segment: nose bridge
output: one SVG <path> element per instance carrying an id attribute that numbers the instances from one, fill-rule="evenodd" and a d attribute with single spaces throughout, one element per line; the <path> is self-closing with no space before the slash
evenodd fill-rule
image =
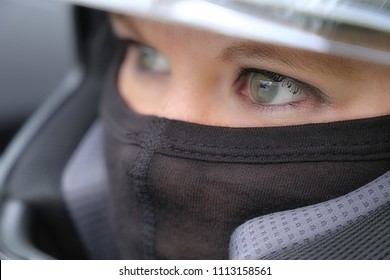
<path id="1" fill-rule="evenodd" d="M 165 103 L 162 108 L 162 115 L 169 118 L 199 123 L 209 123 L 218 111 L 217 106 L 223 94 L 222 83 L 216 69 L 210 69 L 209 65 L 195 58 L 188 61 L 181 60 L 172 70 L 170 85 L 166 93 Z"/>
<path id="2" fill-rule="evenodd" d="M 192 68 L 192 71 L 180 71 L 180 73 L 173 72 L 170 86 L 166 94 L 165 103 L 163 107 L 162 115 L 168 118 L 199 123 L 205 123 L 212 122 L 212 118 L 217 114 L 218 108 L 217 108 L 219 96 L 221 95 L 218 85 L 219 83 L 217 78 L 212 76 L 203 69 L 203 71 Z"/>
<path id="3" fill-rule="evenodd" d="M 175 29 L 166 29 L 159 39 L 165 42 L 163 51 L 167 56 L 171 64 L 171 69 L 169 86 L 167 90 L 164 94 L 164 100 L 161 107 L 160 115 L 168 118 L 204 124 L 216 124 L 217 120 L 222 118 L 223 108 L 227 100 L 226 96 L 229 92 L 226 65 L 218 60 L 218 56 L 220 45 L 215 43 L 214 36 L 186 28 L 177 28 Z"/>

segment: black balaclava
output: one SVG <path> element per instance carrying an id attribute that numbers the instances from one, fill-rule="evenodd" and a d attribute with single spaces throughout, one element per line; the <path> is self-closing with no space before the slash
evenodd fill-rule
<path id="1" fill-rule="evenodd" d="M 249 219 L 266 214 L 313 204 L 343 195 L 366 184 L 390 169 L 390 116 L 338 122 L 280 127 L 248 128 L 237 128 L 215 127 L 137 114 L 127 107 L 117 90 L 116 81 L 118 62 L 109 75 L 102 101 L 101 114 L 105 130 L 105 150 L 110 180 L 112 219 L 115 236 L 123 259 L 223 259 L 228 257 L 229 239 L 235 228 Z"/>

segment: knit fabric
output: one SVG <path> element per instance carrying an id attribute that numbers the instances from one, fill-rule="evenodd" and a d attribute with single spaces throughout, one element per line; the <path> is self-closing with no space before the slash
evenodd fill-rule
<path id="1" fill-rule="evenodd" d="M 357 190 L 338 198 L 314 205 L 293 210 L 280 212 L 267 215 L 250 220 L 236 229 L 231 238 L 230 247 L 230 258 L 235 259 L 357 259 L 390 258 L 390 171 L 374 181 Z"/>

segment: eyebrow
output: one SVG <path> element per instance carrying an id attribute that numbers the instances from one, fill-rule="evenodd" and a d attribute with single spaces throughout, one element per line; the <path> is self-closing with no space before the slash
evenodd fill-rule
<path id="1" fill-rule="evenodd" d="M 262 60 L 284 66 L 302 70 L 308 72 L 321 73 L 336 76 L 343 78 L 356 78 L 360 72 L 361 66 L 360 67 L 353 61 L 345 58 L 311 52 L 302 50 L 292 49 L 287 47 L 275 46 L 263 43 L 251 41 L 240 41 L 224 49 L 218 56 L 223 62 L 233 62 L 245 58 L 257 60 Z"/>

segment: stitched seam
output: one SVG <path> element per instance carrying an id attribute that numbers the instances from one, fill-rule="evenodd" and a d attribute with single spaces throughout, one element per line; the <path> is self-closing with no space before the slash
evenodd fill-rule
<path id="1" fill-rule="evenodd" d="M 222 148 L 244 149 L 246 150 L 251 149 L 272 149 L 289 148 L 312 147 L 349 147 L 358 146 L 356 147 L 370 145 L 389 144 L 390 140 L 374 142 L 375 141 L 369 141 L 362 143 L 329 143 L 331 144 L 326 143 L 317 145 L 314 144 L 310 145 L 301 144 L 303 145 L 295 145 L 287 146 L 289 145 L 271 146 L 227 146 L 223 145 L 219 146 L 210 144 L 203 144 L 194 142 L 178 140 L 179 139 L 167 139 L 170 141 L 176 143 L 183 144 L 187 144 L 195 146 L 213 148 L 219 148 L 224 147 Z"/>
<path id="2" fill-rule="evenodd" d="M 351 156 L 355 157 L 362 156 L 370 156 L 374 154 L 385 154 L 383 155 L 389 154 L 390 156 L 390 153 L 377 152 L 373 152 L 366 154 L 343 153 L 289 153 L 274 155 L 263 155 L 261 154 L 257 156 L 246 156 L 224 155 L 218 155 L 207 153 L 198 152 L 194 152 L 176 148 L 168 147 L 167 151 L 177 152 L 179 153 L 196 156 L 206 156 L 214 158 L 235 159 L 249 159 L 270 158 L 293 157 L 298 157 L 296 156 L 302 157 L 309 156 L 313 157 L 314 156 L 339 156 L 337 155 L 346 156 Z"/>
<path id="3" fill-rule="evenodd" d="M 312 144 L 290 145 L 268 146 L 243 146 L 227 145 L 223 145 L 203 144 L 198 142 L 186 141 L 175 138 L 171 138 L 166 136 L 161 136 L 161 138 L 170 142 L 175 143 L 186 145 L 190 145 L 195 146 L 209 148 L 218 148 L 239 149 L 243 149 L 247 150 L 254 149 L 277 149 L 284 148 L 319 147 L 356 147 L 376 145 L 386 144 L 390 144 L 390 139 L 386 140 L 372 140 L 364 142 L 358 143 L 334 143 Z M 143 133 L 127 133 L 126 136 L 131 137 L 131 136 L 140 137 Z M 168 145 L 169 143 L 164 143 Z"/>
<path id="4" fill-rule="evenodd" d="M 149 259 L 154 259 L 155 257 L 154 245 L 156 220 L 148 187 L 148 178 L 147 174 L 150 165 L 149 164 L 152 159 L 154 153 L 156 152 L 163 126 L 158 124 L 164 124 L 161 122 L 153 122 L 150 126 L 144 136 L 152 136 L 150 137 L 145 137 L 141 144 L 135 145 L 141 148 L 136 157 L 134 162 L 136 163 L 128 173 L 128 175 L 134 182 L 136 190 L 143 208 L 143 216 L 142 214 L 143 222 L 143 245 L 145 257 Z"/>

